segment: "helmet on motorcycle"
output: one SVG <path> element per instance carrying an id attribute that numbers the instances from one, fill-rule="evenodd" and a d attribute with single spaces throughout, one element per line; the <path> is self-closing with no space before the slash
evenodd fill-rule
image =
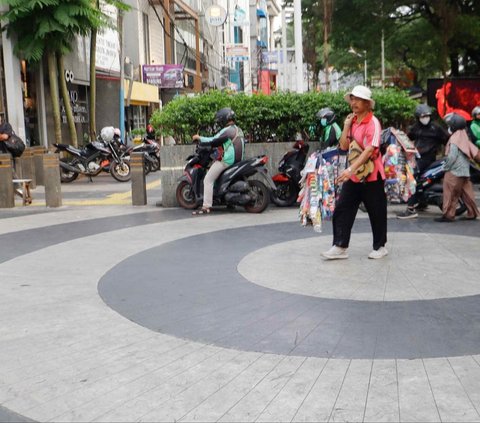
<path id="1" fill-rule="evenodd" d="M 331 109 L 327 107 L 322 109 L 316 114 L 316 118 L 321 122 L 322 126 L 325 126 L 329 124 L 333 123 L 336 117 L 335 114 L 332 109 Z"/>
<path id="2" fill-rule="evenodd" d="M 477 106 L 472 110 L 471 115 L 474 120 L 476 119 L 480 119 L 480 106 Z"/>
<path id="3" fill-rule="evenodd" d="M 121 137 L 121 130 L 118 128 L 114 128 L 114 136 Z"/>
<path id="4" fill-rule="evenodd" d="M 421 104 L 417 106 L 415 110 L 415 115 L 417 119 L 419 119 L 423 116 L 431 116 L 432 114 L 432 109 L 426 104 Z"/>
<path id="5" fill-rule="evenodd" d="M 458 130 L 466 129 L 467 125 L 466 119 L 462 116 L 456 113 L 449 113 L 444 117 L 444 121 L 448 127 L 451 132 L 452 133 Z"/>
<path id="6" fill-rule="evenodd" d="M 103 141 L 108 142 L 112 141 L 114 137 L 115 133 L 115 131 L 114 127 L 110 126 L 108 127 L 106 127 L 102 128 L 100 135 Z"/>
<path id="7" fill-rule="evenodd" d="M 215 123 L 222 127 L 225 127 L 229 121 L 235 121 L 236 117 L 235 113 L 232 109 L 227 107 L 228 108 L 223 108 L 218 111 L 217 112 L 215 116 Z"/>

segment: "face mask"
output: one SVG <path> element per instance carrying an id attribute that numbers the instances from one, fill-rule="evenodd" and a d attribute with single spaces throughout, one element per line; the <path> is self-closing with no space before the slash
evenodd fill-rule
<path id="1" fill-rule="evenodd" d="M 428 117 L 422 117 L 418 120 L 424 125 L 428 125 L 430 121 L 430 117 L 426 116 Z"/>
<path id="2" fill-rule="evenodd" d="M 320 122 L 321 126 L 325 127 L 327 124 L 327 119 L 323 118 L 320 120 Z"/>

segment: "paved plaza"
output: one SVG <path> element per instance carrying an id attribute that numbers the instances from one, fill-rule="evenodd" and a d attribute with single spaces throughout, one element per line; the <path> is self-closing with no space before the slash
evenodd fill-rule
<path id="1" fill-rule="evenodd" d="M 331 246 L 331 222 L 326 222 L 321 235 L 299 225 L 297 208 L 280 209 L 272 206 L 260 215 L 218 210 L 207 216 L 193 216 L 186 210 L 157 208 L 153 200 L 145 208 L 122 205 L 68 205 L 54 210 L 38 206 L 0 211 L 0 421 L 171 421 L 235 422 L 402 421 L 480 421 L 480 281 L 478 276 L 480 249 L 480 221 L 443 224 L 432 222 L 441 213 L 433 209 L 413 220 L 399 221 L 393 215 L 401 206 L 389 207 L 389 255 L 381 260 L 368 260 L 372 240 L 367 216 L 359 212 L 352 237 L 349 260 L 328 262 L 320 259 L 320 253 Z"/>

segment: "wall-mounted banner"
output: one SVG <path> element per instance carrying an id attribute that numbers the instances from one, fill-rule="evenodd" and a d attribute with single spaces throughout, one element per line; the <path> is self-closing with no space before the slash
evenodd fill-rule
<path id="1" fill-rule="evenodd" d="M 143 77 L 143 82 L 163 88 L 184 88 L 184 65 L 176 64 L 168 64 L 164 65 L 142 65 Z"/>
<path id="2" fill-rule="evenodd" d="M 120 73 L 120 61 L 119 56 L 120 48 L 119 35 L 117 30 L 115 29 L 117 25 L 118 11 L 116 7 L 107 3 L 102 0 L 100 3 L 100 7 L 103 13 L 107 15 L 113 28 L 107 27 L 98 32 L 96 46 L 96 67 L 109 73 Z"/>

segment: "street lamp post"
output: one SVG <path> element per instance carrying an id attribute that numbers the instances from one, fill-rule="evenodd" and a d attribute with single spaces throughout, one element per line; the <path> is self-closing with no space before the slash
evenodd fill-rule
<path id="1" fill-rule="evenodd" d="M 365 50 L 363 50 L 363 54 L 358 53 L 353 47 L 350 47 L 348 51 L 348 52 L 364 59 L 364 85 L 367 86 L 368 86 L 367 69 L 367 51 Z"/>

